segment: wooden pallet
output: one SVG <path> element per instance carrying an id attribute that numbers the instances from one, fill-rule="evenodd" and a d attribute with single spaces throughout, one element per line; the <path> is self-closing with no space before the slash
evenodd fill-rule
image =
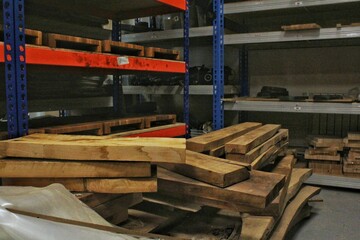
<path id="1" fill-rule="evenodd" d="M 148 116 L 144 118 L 145 122 L 145 128 L 149 128 L 156 124 L 161 123 L 172 123 L 170 124 L 176 123 L 176 115 L 174 114 L 166 114 L 162 115 L 156 115 Z"/>
<path id="2" fill-rule="evenodd" d="M 60 48 L 71 49 L 87 51 L 96 52 L 101 52 L 102 50 L 102 42 L 99 40 L 85 38 L 73 36 L 59 34 L 47 33 L 49 34 L 44 34 L 43 39 L 43 44 L 48 46 L 52 48 Z"/>
<path id="3" fill-rule="evenodd" d="M 106 121 L 103 122 L 104 135 L 105 134 L 110 134 L 114 133 L 113 130 L 117 127 L 125 126 L 129 126 L 130 125 L 135 126 L 139 129 L 144 129 L 144 118 L 142 117 L 136 117 L 134 118 L 126 118 L 114 119 Z"/>
<path id="4" fill-rule="evenodd" d="M 25 29 L 25 38 L 26 44 L 41 45 L 42 45 L 43 35 L 43 34 L 41 31 L 29 29 Z M 0 40 L 3 41 L 3 25 L 0 25 Z"/>
<path id="5" fill-rule="evenodd" d="M 145 56 L 149 58 L 156 58 L 174 60 L 180 60 L 180 51 L 176 50 L 159 48 L 152 47 L 148 47 L 146 48 L 145 49 Z"/>
<path id="6" fill-rule="evenodd" d="M 113 53 L 122 55 L 135 56 L 143 57 L 145 54 L 145 49 L 143 46 L 132 44 L 121 42 L 113 41 L 109 40 L 105 40 L 103 41 L 102 42 L 102 51 L 106 53 Z"/>
<path id="7" fill-rule="evenodd" d="M 67 134 L 71 133 L 90 132 L 94 132 L 96 136 L 97 135 L 103 135 L 103 123 L 101 122 L 89 122 L 85 123 L 69 124 L 66 125 L 56 126 L 45 128 L 45 133 L 56 134 Z"/>

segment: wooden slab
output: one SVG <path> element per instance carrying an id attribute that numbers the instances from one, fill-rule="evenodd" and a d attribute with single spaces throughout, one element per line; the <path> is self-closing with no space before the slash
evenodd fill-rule
<path id="1" fill-rule="evenodd" d="M 42 45 L 42 41 L 43 35 L 41 31 L 29 29 L 26 28 L 25 31 L 25 38 L 26 44 L 41 45 Z M 3 25 L 0 25 L 0 41 L 2 41 L 4 40 L 3 37 L 4 36 Z"/>
<path id="2" fill-rule="evenodd" d="M 237 153 L 244 154 L 248 153 L 248 152 L 261 144 L 273 136 L 279 130 L 281 126 L 279 125 L 272 124 L 268 124 L 247 133 L 225 144 L 225 149 L 226 153 Z"/>
<path id="3" fill-rule="evenodd" d="M 262 144 L 245 154 L 229 153 L 226 156 L 227 159 L 249 163 L 251 163 L 263 153 L 277 143 L 281 141 L 285 141 L 288 140 L 289 132 L 287 129 L 280 129 L 278 133 Z"/>
<path id="4" fill-rule="evenodd" d="M 152 47 L 149 47 L 145 48 L 145 57 L 152 58 L 166 59 L 175 60 L 180 60 L 180 56 L 181 52 L 177 50 L 160 48 Z"/>
<path id="5" fill-rule="evenodd" d="M 307 150 L 307 154 L 312 155 L 322 155 L 335 156 L 339 153 L 337 153 L 338 149 L 336 148 L 328 147 L 330 148 L 310 148 Z"/>
<path id="6" fill-rule="evenodd" d="M 108 178 L 131 177 L 151 177 L 151 167 L 150 163 L 140 162 L 103 162 L 87 161 L 89 162 L 81 161 L 55 161 L 27 159 L 0 159 L 0 177 L 9 178 Z"/>
<path id="7" fill-rule="evenodd" d="M 344 161 L 343 166 L 343 172 L 346 173 L 356 173 L 360 174 L 360 165 L 358 164 L 350 164 L 346 161 Z"/>
<path id="8" fill-rule="evenodd" d="M 221 188 L 210 185 L 169 171 L 161 168 L 160 167 L 158 176 L 159 182 L 159 192 L 166 194 L 166 193 L 183 195 L 189 195 L 223 201 L 231 201 L 235 204 L 241 204 L 261 208 L 265 208 L 278 194 L 284 183 L 284 176 L 282 175 L 257 171 L 251 171 L 249 180 L 238 183 L 226 188 Z"/>
<path id="9" fill-rule="evenodd" d="M 329 175 L 334 175 L 341 176 L 342 174 L 342 165 L 340 162 L 332 161 L 327 161 L 319 160 L 321 161 L 315 160 L 310 160 L 309 163 L 309 168 L 311 168 L 312 169 L 314 173 Z"/>
<path id="10" fill-rule="evenodd" d="M 88 122 L 86 123 L 68 124 L 66 125 L 56 126 L 45 128 L 45 133 L 54 134 L 77 133 L 86 132 L 90 131 L 95 133 L 95 135 L 103 135 L 103 123 L 99 122 Z"/>
<path id="11" fill-rule="evenodd" d="M 186 164 L 161 164 L 161 166 L 169 170 L 191 178 L 193 178 L 206 183 L 223 188 L 245 180 L 249 178 L 249 174 L 248 170 L 244 167 L 235 165 L 229 163 L 223 162 L 214 157 L 199 153 L 194 152 L 187 150 L 186 153 Z"/>
<path id="12" fill-rule="evenodd" d="M 270 148 L 265 152 L 263 153 L 256 159 L 251 163 L 251 169 L 253 170 L 257 170 L 262 168 L 274 161 L 281 153 L 285 152 L 286 149 L 289 143 L 287 142 L 283 143 L 280 143 Z"/>
<path id="13" fill-rule="evenodd" d="M 96 52 L 101 52 L 102 48 L 102 42 L 99 40 L 92 39 L 73 36 L 59 34 L 49 33 L 43 35 L 43 44 L 48 46 L 52 48 L 61 48 L 78 50 Z"/>
<path id="14" fill-rule="evenodd" d="M 312 174 L 312 169 L 304 168 L 293 168 L 291 175 L 290 181 L 287 192 L 285 202 L 287 202 L 293 198 L 298 192 L 303 184 Z"/>
<path id="15" fill-rule="evenodd" d="M 360 141 L 354 140 L 348 140 L 346 144 L 346 147 L 353 148 L 360 148 Z"/>
<path id="16" fill-rule="evenodd" d="M 360 132 L 348 132 L 348 138 L 349 140 L 360 141 Z"/>
<path id="17" fill-rule="evenodd" d="M 3 178 L 3 186 L 24 186 L 45 187 L 51 184 L 55 183 L 59 183 L 65 186 L 69 191 L 78 192 L 110 193 L 114 194 L 127 193 L 157 192 L 157 181 L 156 176 L 149 178 L 119 178 L 95 179 L 73 178 L 63 178 L 59 179 L 43 178 L 36 179 L 22 178 Z"/>
<path id="18" fill-rule="evenodd" d="M 240 238 L 242 240 L 263 240 L 267 239 L 275 223 L 275 221 L 273 217 L 269 216 L 254 216 L 250 215 L 242 218 L 243 224 L 242 230 Z"/>
<path id="19" fill-rule="evenodd" d="M 145 123 L 145 127 L 148 128 L 152 127 L 155 123 L 167 123 L 172 124 L 176 123 L 176 115 L 174 114 L 165 114 L 161 115 L 157 115 L 147 116 L 144 118 Z"/>
<path id="20" fill-rule="evenodd" d="M 132 56 L 136 56 L 143 57 L 145 54 L 145 49 L 143 46 L 127 43 L 115 41 L 107 40 L 103 40 L 102 43 L 102 51 L 106 53 L 111 53 L 123 55 Z"/>
<path id="21" fill-rule="evenodd" d="M 197 152 L 202 152 L 209 151 L 216 148 L 223 146 L 228 142 L 240 136 L 261 126 L 261 123 L 249 122 L 243 123 L 224 128 L 220 130 L 215 131 L 196 137 L 187 140 L 186 145 L 186 149 Z"/>
<path id="22" fill-rule="evenodd" d="M 321 26 L 315 23 L 311 23 L 307 24 L 299 24 L 293 25 L 281 26 L 282 30 L 287 31 L 292 31 L 307 30 L 320 29 L 321 27 Z"/>
<path id="23" fill-rule="evenodd" d="M 213 149 L 209 151 L 209 155 L 215 157 L 220 157 L 225 156 L 225 146 L 220 146 L 220 147 Z"/>
<path id="24" fill-rule="evenodd" d="M 308 186 L 305 187 L 301 189 L 301 190 L 294 199 L 286 208 L 282 217 L 281 218 L 270 239 L 276 240 L 285 239 L 287 233 L 289 229 L 290 228 L 288 227 L 293 225 L 293 221 L 295 220 L 297 216 L 308 201 L 311 198 L 319 193 L 321 189 L 316 187 Z"/>
<path id="25" fill-rule="evenodd" d="M 111 134 L 114 127 L 126 126 L 131 125 L 135 126 L 139 129 L 143 129 L 144 127 L 144 118 L 140 117 L 137 117 L 133 118 L 124 118 L 108 120 L 104 121 L 103 124 L 104 134 Z"/>
<path id="26" fill-rule="evenodd" d="M 0 141 L 0 158 L 9 157 L 37 158 L 46 159 L 77 160 L 91 161 L 93 160 L 102 161 L 129 161 L 152 162 L 176 162 L 181 163 L 185 162 L 185 139 L 177 138 L 123 138 L 109 139 L 97 136 L 81 136 L 42 134 L 35 134 L 15 139 Z"/>
<path id="27" fill-rule="evenodd" d="M 75 193 L 74 195 L 81 201 L 85 204 L 91 208 L 93 208 L 104 203 L 109 201 L 120 197 L 126 195 L 124 194 L 113 194 L 95 193 Z"/>
<path id="28" fill-rule="evenodd" d="M 331 155 L 323 155 L 325 154 L 319 155 L 310 154 L 308 150 L 306 150 L 304 155 L 305 159 L 310 160 L 317 160 L 322 161 L 320 160 L 329 161 L 334 161 L 339 162 L 341 161 L 341 157 L 340 154 L 336 154 L 335 156 Z"/>
<path id="29" fill-rule="evenodd" d="M 310 143 L 312 145 L 316 147 L 317 148 L 321 147 L 325 147 L 342 148 L 344 145 L 344 139 L 335 137 L 336 136 L 315 136 Z"/>

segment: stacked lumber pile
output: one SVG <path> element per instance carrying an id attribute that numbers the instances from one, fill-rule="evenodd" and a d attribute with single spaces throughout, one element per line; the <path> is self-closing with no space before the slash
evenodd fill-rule
<path id="1" fill-rule="evenodd" d="M 347 148 L 348 146 L 349 150 L 347 157 L 344 158 L 343 165 L 343 172 L 345 176 L 356 177 L 360 177 L 360 133 L 356 132 L 349 132 L 348 135 L 347 139 L 345 139 L 346 146 Z"/>
<path id="2" fill-rule="evenodd" d="M 23 137 L 0 142 L 0 176 L 4 185 L 13 186 L 27 186 L 44 187 L 56 182 L 63 185 L 72 192 L 116 194 L 97 200 L 100 205 L 117 207 L 115 203 L 111 202 L 114 198 L 125 197 L 117 194 L 130 194 L 157 191 L 157 173 L 156 164 L 162 162 L 181 163 L 185 162 L 185 139 L 161 138 L 115 138 L 111 139 L 97 136 L 83 136 L 40 134 L 35 134 Z M 114 211 L 105 218 L 123 219 L 117 216 L 113 216 L 117 211 L 115 207 Z M 107 212 L 112 209 L 107 207 Z"/>
<path id="3" fill-rule="evenodd" d="M 344 150 L 344 146 L 345 146 L 343 138 L 338 138 L 331 136 L 317 136 L 309 139 L 310 148 L 305 151 L 305 158 L 309 164 L 309 168 L 312 168 L 314 173 L 329 175 L 342 175 L 342 159 L 341 154 Z"/>
<path id="4" fill-rule="evenodd" d="M 246 135 L 249 140 L 251 131 L 254 139 L 242 142 L 238 141 L 238 146 L 250 146 L 238 154 L 244 154 L 261 145 L 265 146 L 262 153 L 273 146 L 268 141 L 276 136 L 275 143 L 288 141 L 288 132 L 277 125 L 264 125 L 257 123 L 243 123 L 187 140 L 186 162 L 182 163 L 159 163 L 158 174 L 158 193 L 151 193 L 145 194 L 146 202 L 135 206 L 137 221 L 148 222 L 149 217 L 157 222 L 156 226 L 145 224 L 148 228 L 142 230 L 156 233 L 185 238 L 191 238 L 195 236 L 206 238 L 203 231 L 199 231 L 193 221 L 189 225 L 189 219 L 204 219 L 200 213 L 206 211 L 208 216 L 212 216 L 215 218 L 207 221 L 215 227 L 220 222 L 229 224 L 231 232 L 242 239 L 268 239 L 272 235 L 272 239 L 284 239 L 287 233 L 296 223 L 310 214 L 309 199 L 320 192 L 319 188 L 307 186 L 303 187 L 303 183 L 312 173 L 311 169 L 299 168 L 294 168 L 295 160 L 293 155 L 271 158 L 256 166 L 236 160 L 232 160 L 210 156 L 210 152 L 223 148 L 225 153 L 227 144 Z M 160 206 L 166 206 L 171 209 L 177 208 L 176 217 L 163 216 L 161 212 L 154 212 L 154 208 L 159 210 Z M 219 237 L 224 235 L 218 233 L 217 237 L 210 239 L 228 239 Z M 189 215 L 184 214 L 184 210 L 193 212 Z M 223 216 L 223 211 L 227 212 L 227 217 Z M 232 223 L 228 223 L 230 214 Z M 135 230 L 142 231 L 141 226 Z M 263 170 L 265 165 L 267 170 Z M 202 229 L 206 229 L 202 224 Z M 127 227 L 126 223 L 123 227 Z"/>

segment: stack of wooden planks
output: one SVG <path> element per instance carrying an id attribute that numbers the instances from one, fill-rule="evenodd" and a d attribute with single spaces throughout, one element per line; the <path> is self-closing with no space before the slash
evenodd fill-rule
<path id="1" fill-rule="evenodd" d="M 358 132 L 349 132 L 347 138 L 346 140 L 345 138 L 346 145 L 349 149 L 348 155 L 344 158 L 343 165 L 343 172 L 345 176 L 356 177 L 360 177 L 360 133 Z"/>
<path id="2" fill-rule="evenodd" d="M 322 174 L 335 175 L 342 175 L 342 158 L 340 152 L 344 152 L 344 142 L 343 138 L 338 138 L 331 136 L 316 136 L 309 139 L 310 148 L 305 151 L 305 158 L 309 163 L 309 167 L 312 168 L 314 173 Z"/>
<path id="3" fill-rule="evenodd" d="M 110 139 L 98 136 L 83 136 L 40 134 L 35 134 L 23 137 L 0 142 L 0 175 L 5 185 L 42 187 L 54 183 L 62 183 L 69 191 L 80 192 L 109 193 L 117 194 L 151 192 L 157 192 L 156 163 L 162 162 L 179 163 L 185 162 L 185 140 L 169 138 L 114 138 Z"/>

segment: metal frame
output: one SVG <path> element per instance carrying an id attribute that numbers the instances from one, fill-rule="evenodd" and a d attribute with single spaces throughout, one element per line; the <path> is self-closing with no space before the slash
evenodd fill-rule
<path id="1" fill-rule="evenodd" d="M 190 138 L 190 101 L 189 99 L 190 91 L 189 87 L 190 83 L 189 64 L 190 58 L 189 54 L 190 40 L 189 34 L 190 24 L 190 23 L 189 0 L 186 0 L 186 10 L 184 14 L 184 54 L 185 68 L 184 89 L 183 104 L 184 118 L 184 122 L 186 125 L 186 138 Z"/>
<path id="2" fill-rule="evenodd" d="M 27 90 L 27 85 L 25 57 L 25 37 L 24 4 L 24 0 L 4 0 L 3 3 L 4 29 L 4 51 L 5 71 L 6 91 L 8 130 L 9 139 L 25 135 L 28 133 L 28 113 Z"/>
<path id="3" fill-rule="evenodd" d="M 113 75 L 113 105 L 114 113 L 116 114 L 120 114 L 120 82 L 121 82 L 120 78 L 121 78 L 119 74 L 115 74 L 117 75 Z M 115 41 L 121 41 L 121 24 L 119 21 L 115 20 L 113 20 L 112 23 L 112 40 Z"/>
<path id="4" fill-rule="evenodd" d="M 224 110 L 222 100 L 224 97 L 224 0 L 213 0 L 213 9 L 215 17 L 213 23 L 213 88 L 213 129 L 216 130 L 220 129 L 224 127 Z"/>

